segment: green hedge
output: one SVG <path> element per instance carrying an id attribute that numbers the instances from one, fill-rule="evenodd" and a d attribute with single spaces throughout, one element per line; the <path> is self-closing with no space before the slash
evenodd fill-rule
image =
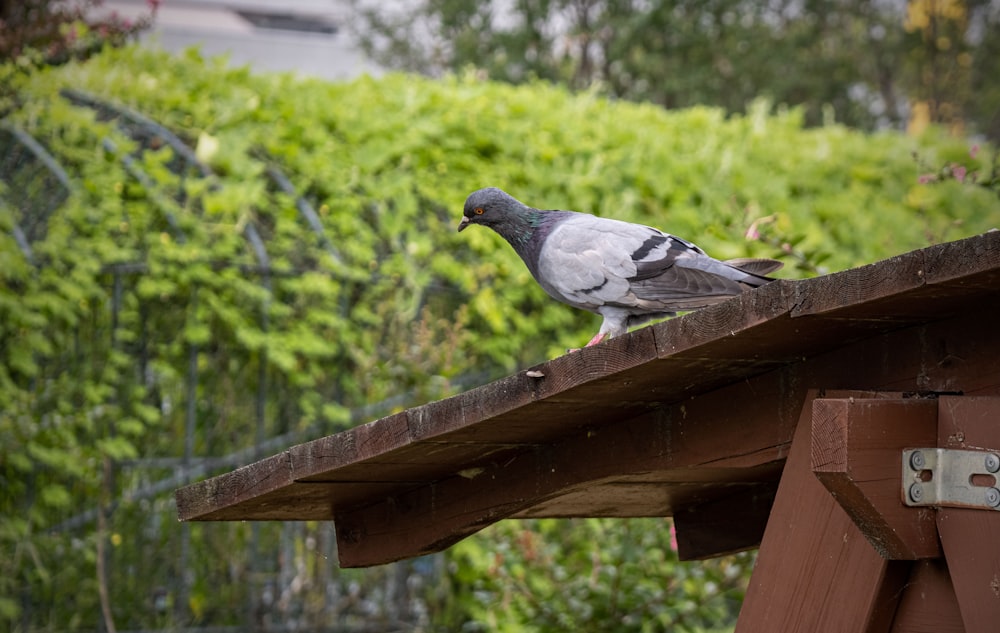
<path id="1" fill-rule="evenodd" d="M 976 234 L 1000 224 L 997 196 L 983 188 L 952 181 L 921 185 L 915 152 L 930 164 L 961 163 L 971 171 L 986 169 L 987 150 L 971 159 L 966 144 L 937 135 L 917 140 L 891 133 L 868 136 L 839 126 L 803 130 L 800 113 L 756 103 L 745 117 L 727 118 L 717 109 L 697 108 L 674 112 L 565 91 L 545 84 L 511 87 L 467 76 L 435 81 L 401 74 L 334 84 L 283 75 L 258 75 L 189 53 L 179 58 L 127 47 L 26 77 L 7 67 L 0 75 L 18 84 L 8 121 L 36 136 L 66 168 L 79 186 L 48 222 L 47 237 L 34 245 L 39 267 L 28 266 L 10 234 L 20 210 L 0 203 L 0 484 L 0 542 L 16 555 L 0 562 L 0 619 L 29 611 L 34 625 L 67 629 L 96 627 L 93 565 L 96 539 L 110 538 L 116 573 L 159 555 L 164 577 L 195 576 L 188 609 L 199 622 L 234 623 L 246 601 L 243 572 L 220 569 L 228 545 L 247 557 L 247 526 L 199 526 L 185 571 L 163 553 L 178 543 L 170 503 L 129 501 L 129 493 L 163 472 L 129 468 L 130 460 L 182 455 L 192 350 L 197 367 L 195 456 L 217 456 L 252 445 L 261 414 L 266 437 L 297 431 L 312 436 L 369 419 L 358 408 L 409 393 L 386 407 L 411 405 L 456 391 L 463 376 L 493 377 L 545 359 L 588 340 L 600 319 L 556 304 L 539 289 L 510 248 L 488 230 L 455 232 L 465 195 L 481 186 L 497 186 L 540 208 L 570 208 L 650 224 L 693 240 L 717 257 L 774 256 L 786 259 L 788 277 L 846 268 L 937 242 Z M 120 129 L 58 95 L 68 87 L 141 112 L 180 134 L 217 175 L 177 174 L 169 147 L 142 152 Z M 483 614 L 482 598 L 504 590 L 502 582 L 440 599 L 438 617 L 453 622 L 540 617 L 531 607 Z M 565 560 L 597 530 L 622 548 L 644 529 L 615 530 L 615 523 L 576 522 L 559 529 L 527 522 L 528 530 L 565 541 Z M 114 585 L 119 625 L 137 629 L 163 623 L 127 606 L 145 601 L 161 578 L 119 579 Z M 298 216 L 293 198 L 268 185 L 266 168 L 277 164 L 319 213 L 334 255 Z M 73 531 L 50 529 L 97 502 L 116 505 L 108 535 L 97 535 L 90 523 Z M 488 540 L 476 539 L 452 557 L 466 577 L 506 577 L 486 574 Z M 253 223 L 266 245 L 274 274 L 264 277 L 244 232 Z M 40 603 L 65 591 L 63 582 L 84 588 L 62 606 L 41 612 Z M 122 159 L 132 154 L 154 183 L 143 187 L 128 173 Z M 559 600 L 559 582 L 539 582 L 542 602 Z M 661 522 L 647 524 L 660 551 L 669 552 Z M 710 609 L 686 624 L 697 626 L 725 619 Z M 261 378 L 266 382 L 266 405 L 259 411 L 253 398 Z M 551 626 L 567 626 L 577 609 L 559 610 Z M 485 539 L 503 540 L 521 528 L 495 528 Z M 142 274 L 114 273 L 119 264 L 141 264 Z M 266 527 L 265 542 L 278 538 L 276 528 Z"/>

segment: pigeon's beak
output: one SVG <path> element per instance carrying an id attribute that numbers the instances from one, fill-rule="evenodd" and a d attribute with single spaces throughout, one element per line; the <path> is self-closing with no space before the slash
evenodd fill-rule
<path id="1" fill-rule="evenodd" d="M 458 231 L 460 232 L 470 225 L 470 218 L 467 216 L 463 216 L 457 228 Z"/>

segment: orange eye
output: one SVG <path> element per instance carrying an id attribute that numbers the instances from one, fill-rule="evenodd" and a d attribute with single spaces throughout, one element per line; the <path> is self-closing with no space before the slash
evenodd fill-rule
<path id="1" fill-rule="evenodd" d="M 478 207 L 474 209 L 474 213 L 478 215 L 482 215 L 484 212 L 485 211 L 481 208 L 478 208 Z"/>

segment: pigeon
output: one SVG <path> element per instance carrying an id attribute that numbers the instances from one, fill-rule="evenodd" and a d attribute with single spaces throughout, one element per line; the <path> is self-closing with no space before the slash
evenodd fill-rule
<path id="1" fill-rule="evenodd" d="M 651 227 L 569 210 L 541 210 L 527 206 L 497 187 L 476 190 L 467 197 L 458 232 L 476 223 L 491 228 L 512 246 L 545 292 L 560 302 L 601 315 L 603 320 L 598 333 L 587 343 L 587 348 L 626 332 L 630 327 L 715 304 L 775 280 L 766 275 L 782 267 L 782 262 L 769 259 L 744 258 L 725 261 L 714 259 L 693 243 Z"/>

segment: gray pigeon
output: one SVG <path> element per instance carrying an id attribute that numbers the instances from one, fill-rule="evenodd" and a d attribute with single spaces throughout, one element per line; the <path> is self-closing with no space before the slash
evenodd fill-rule
<path id="1" fill-rule="evenodd" d="M 751 258 L 720 261 L 709 256 L 694 244 L 651 227 L 566 210 L 540 210 L 525 205 L 498 188 L 476 190 L 466 200 L 459 231 L 473 224 L 480 224 L 491 228 L 510 243 L 543 289 L 552 297 L 569 305 L 600 314 L 604 319 L 599 331 L 586 346 L 593 346 L 608 337 L 624 334 L 629 327 L 714 304 L 774 280 L 765 276 L 783 265 L 777 260 Z"/>

